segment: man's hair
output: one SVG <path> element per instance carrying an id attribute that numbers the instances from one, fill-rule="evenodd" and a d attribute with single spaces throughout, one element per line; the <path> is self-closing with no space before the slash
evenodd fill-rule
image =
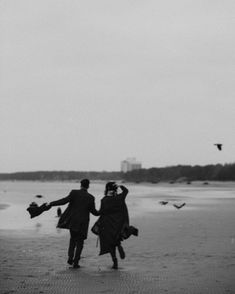
<path id="1" fill-rule="evenodd" d="M 80 184 L 81 182 L 81 187 L 88 189 L 89 187 L 90 181 L 88 179 L 85 179 L 81 180 Z"/>

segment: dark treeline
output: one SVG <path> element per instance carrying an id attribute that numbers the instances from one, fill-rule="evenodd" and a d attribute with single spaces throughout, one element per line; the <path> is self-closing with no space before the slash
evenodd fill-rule
<path id="1" fill-rule="evenodd" d="M 0 174 L 0 180 L 15 180 L 46 181 L 78 181 L 84 178 L 88 178 L 92 180 L 104 180 L 106 181 L 115 179 L 116 180 L 122 180 L 122 173 L 118 172 L 104 172 L 106 171 L 98 172 L 92 171 L 88 172 L 78 171 L 36 171 L 34 172 L 24 172 L 8 173 L 4 173 Z"/>
<path id="2" fill-rule="evenodd" d="M 203 181 L 207 180 L 214 181 L 235 181 L 235 164 L 226 164 L 224 165 L 220 164 L 215 165 L 198 166 L 200 165 L 190 166 L 182 165 L 159 168 L 142 169 L 129 172 L 123 175 L 126 181 L 143 182 L 149 182 L 156 183 L 160 181 L 175 181 L 179 180 L 186 181 Z"/>
<path id="3" fill-rule="evenodd" d="M 156 183 L 162 181 L 226 181 L 235 181 L 235 164 L 217 164 L 215 165 L 197 166 L 182 165 L 158 168 L 140 169 L 125 173 L 119 172 L 108 172 L 104 171 L 100 172 L 90 171 L 92 172 L 72 171 L 42 171 L 28 172 L 6 173 L 0 174 L 0 180 L 15 180 L 48 181 L 69 181 L 71 180 L 78 181 L 84 178 L 88 178 L 92 180 L 102 180 L 106 181 L 113 180 L 121 180 L 131 182 L 149 182 Z"/>

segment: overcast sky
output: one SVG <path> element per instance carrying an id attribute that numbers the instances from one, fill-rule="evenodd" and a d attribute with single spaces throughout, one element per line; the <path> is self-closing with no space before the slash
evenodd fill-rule
<path id="1" fill-rule="evenodd" d="M 0 0 L 0 11 L 0 172 L 47 170 L 120 170 L 120 161 L 128 157 L 137 157 L 145 168 L 181 164 L 210 164 L 235 162 L 235 0 L 120 0 L 116 1 L 104 0 Z M 224 142 L 223 152 L 218 151 L 213 143 Z"/>

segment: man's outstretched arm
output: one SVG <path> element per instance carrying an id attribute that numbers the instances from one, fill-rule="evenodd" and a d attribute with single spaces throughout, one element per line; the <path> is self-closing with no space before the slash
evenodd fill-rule
<path id="1" fill-rule="evenodd" d="M 71 198 L 71 195 L 68 195 L 68 196 L 58 200 L 50 202 L 49 205 L 49 206 L 53 207 L 51 206 L 56 206 L 63 205 L 69 202 L 70 202 Z"/>

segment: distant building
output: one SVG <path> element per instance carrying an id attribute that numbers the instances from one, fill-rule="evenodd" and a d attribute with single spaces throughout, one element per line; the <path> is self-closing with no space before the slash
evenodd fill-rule
<path id="1" fill-rule="evenodd" d="M 141 169 L 142 167 L 141 162 L 136 161 L 136 158 L 127 158 L 127 159 L 121 162 L 121 171 L 125 173 L 129 171 Z"/>

